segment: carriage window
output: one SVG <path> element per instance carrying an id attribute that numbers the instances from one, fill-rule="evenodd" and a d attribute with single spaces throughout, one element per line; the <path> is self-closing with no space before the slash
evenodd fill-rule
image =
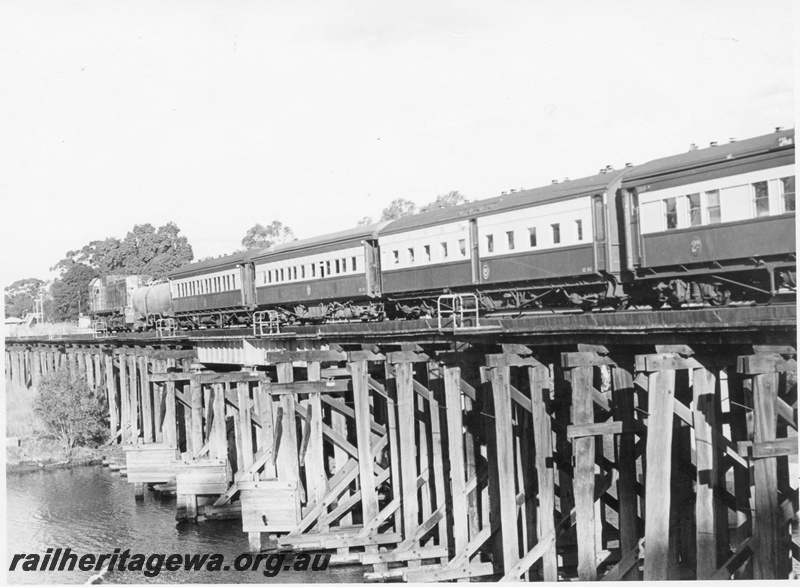
<path id="1" fill-rule="evenodd" d="M 397 265 L 398 264 L 399 264 L 400 259 L 398 250 L 393 250 L 392 252 L 393 260 L 393 264 Z"/>
<path id="2" fill-rule="evenodd" d="M 304 279 L 305 279 L 306 275 L 306 265 L 303 265 L 300 267 L 301 271 L 301 278 Z"/>
<path id="3" fill-rule="evenodd" d="M 467 254 L 466 249 L 466 240 L 464 239 L 459 239 L 458 243 L 459 245 L 459 250 L 462 257 L 466 257 Z"/>
<path id="4" fill-rule="evenodd" d="M 311 263 L 310 267 L 311 269 L 311 277 L 315 277 L 316 275 L 316 265 L 315 263 Z"/>
<path id="5" fill-rule="evenodd" d="M 756 182 L 752 184 L 754 197 L 756 217 L 766 216 L 769 215 L 769 195 L 766 181 L 762 181 L 760 182 Z"/>
<path id="6" fill-rule="evenodd" d="M 414 263 L 415 258 L 414 253 L 414 248 L 412 247 L 408 249 L 408 262 L 410 263 Z"/>
<path id="7" fill-rule="evenodd" d="M 575 221 L 577 240 L 579 241 L 583 240 L 583 235 L 582 220 L 577 220 Z"/>
<path id="8" fill-rule="evenodd" d="M 442 258 L 447 258 L 448 256 L 448 246 L 447 242 L 442 242 L 440 243 L 441 249 L 441 254 Z"/>
<path id="9" fill-rule="evenodd" d="M 340 262 L 337 258 L 337 260 L 335 260 L 335 270 L 336 274 L 339 274 L 340 272 Z"/>
<path id="10" fill-rule="evenodd" d="M 355 256 L 354 255 L 351 259 L 352 272 L 357 270 L 357 257 Z"/>
<path id="11" fill-rule="evenodd" d="M 507 231 L 507 234 L 508 250 L 514 250 L 515 248 L 514 231 Z"/>
<path id="12" fill-rule="evenodd" d="M 431 262 L 431 254 L 430 245 L 424 245 L 424 250 L 425 260 L 429 262 L 430 260 Z"/>
<path id="13" fill-rule="evenodd" d="M 702 224 L 701 205 L 700 196 L 699 192 L 694 194 L 690 194 L 686 196 L 688 205 L 689 219 L 689 226 L 698 226 Z"/>
<path id="14" fill-rule="evenodd" d="M 553 240 L 553 244 L 558 244 L 561 242 L 560 233 L 560 224 L 558 223 L 554 223 L 556 224 L 551 224 Z"/>
<path id="15" fill-rule="evenodd" d="M 719 190 L 713 190 L 711 191 L 705 192 L 708 221 L 709 224 L 717 223 L 721 223 L 721 217 L 720 194 Z"/>
<path id="16" fill-rule="evenodd" d="M 666 229 L 673 229 L 677 228 L 677 198 L 668 198 L 664 200 L 665 205 L 665 209 Z"/>
<path id="17" fill-rule="evenodd" d="M 491 235 L 487 235 L 486 240 L 487 238 L 487 252 L 491 253 L 494 249 L 493 235 L 489 234 Z"/>
<path id="18" fill-rule="evenodd" d="M 781 182 L 783 193 L 782 195 L 784 208 L 784 212 L 791 212 L 795 211 L 795 176 L 791 176 L 789 177 L 781 178 Z"/>
<path id="19" fill-rule="evenodd" d="M 529 231 L 529 239 L 530 247 L 536 247 L 537 245 L 537 236 L 536 229 L 535 227 L 531 227 L 527 230 Z"/>
<path id="20" fill-rule="evenodd" d="M 325 264 L 325 275 L 330 276 L 331 274 L 331 263 L 330 261 L 326 261 Z"/>
<path id="21" fill-rule="evenodd" d="M 341 261 L 341 271 L 342 273 L 346 273 L 347 271 L 347 267 L 346 258 L 342 258 Z"/>
<path id="22" fill-rule="evenodd" d="M 272 270 L 270 270 L 266 272 L 266 279 L 267 283 L 272 283 Z"/>
<path id="23" fill-rule="evenodd" d="M 235 274 L 232 276 L 233 282 L 232 280 L 233 288 L 236 289 L 238 287 L 237 282 L 237 278 Z"/>

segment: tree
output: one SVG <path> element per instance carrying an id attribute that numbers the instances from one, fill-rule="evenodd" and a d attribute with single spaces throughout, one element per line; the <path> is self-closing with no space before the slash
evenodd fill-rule
<path id="1" fill-rule="evenodd" d="M 456 206 L 466 202 L 466 198 L 457 191 L 452 191 L 446 194 L 441 194 L 431 203 L 423 207 L 421 211 L 426 211 L 441 208 L 447 208 Z"/>
<path id="2" fill-rule="evenodd" d="M 5 317 L 10 317 L 23 318 L 26 314 L 35 311 L 35 302 L 44 292 L 45 281 L 35 278 L 27 278 L 15 282 L 4 289 L 4 297 Z"/>
<path id="3" fill-rule="evenodd" d="M 275 220 L 266 227 L 258 223 L 249 229 L 241 242 L 246 250 L 266 248 L 270 246 L 296 240 L 292 229 L 284 225 L 279 221 Z"/>
<path id="4" fill-rule="evenodd" d="M 382 211 L 381 217 L 381 221 L 395 220 L 402 217 L 415 214 L 418 211 L 415 203 L 409 200 L 402 198 L 397 198 L 391 202 L 389 206 Z"/>
<path id="5" fill-rule="evenodd" d="M 134 275 L 150 275 L 157 279 L 163 279 L 171 271 L 193 260 L 193 252 L 187 238 L 179 235 L 180 230 L 175 223 L 170 222 L 156 230 L 151 224 L 136 225 L 132 231 L 128 233 L 122 242 L 119 250 L 125 274 Z"/>
<path id="6" fill-rule="evenodd" d="M 63 442 L 68 454 L 76 444 L 95 444 L 103 441 L 106 432 L 105 415 L 107 411 L 105 395 L 92 393 L 84 379 L 72 376 L 67 368 L 62 367 L 51 375 L 46 376 L 41 380 L 34 402 L 34 412 L 40 417 L 51 434 Z"/>
<path id="7" fill-rule="evenodd" d="M 95 240 L 86 245 L 79 250 L 69 251 L 64 258 L 55 265 L 52 270 L 66 271 L 75 263 L 80 263 L 95 268 L 101 276 L 124 273 L 124 257 L 122 253 L 122 241 L 114 237 L 109 237 L 104 240 Z"/>
<path id="8" fill-rule="evenodd" d="M 179 234 L 180 230 L 175 223 L 170 222 L 156 229 L 150 224 L 135 225 L 123 240 L 114 237 L 93 241 L 79 250 L 69 251 L 64 258 L 52 269 L 66 272 L 76 264 L 81 264 L 95 269 L 99 276 L 116 275 L 150 275 L 157 279 L 165 278 L 168 272 L 192 260 L 193 252 L 187 238 Z"/>
<path id="9" fill-rule="evenodd" d="M 82 312 L 86 312 L 89 307 L 89 283 L 99 274 L 95 269 L 81 263 L 74 263 L 65 271 L 61 278 L 55 280 L 51 288 L 51 295 L 53 299 L 53 315 L 56 320 L 75 320 Z"/>
<path id="10" fill-rule="evenodd" d="M 364 216 L 363 218 L 358 221 L 357 226 L 364 226 L 369 225 L 374 223 L 374 221 L 372 217 L 368 216 Z"/>

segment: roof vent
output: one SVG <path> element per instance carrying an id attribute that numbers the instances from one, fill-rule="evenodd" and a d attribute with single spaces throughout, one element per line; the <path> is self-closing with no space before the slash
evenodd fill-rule
<path id="1" fill-rule="evenodd" d="M 502 195 L 507 195 L 507 192 L 506 191 L 502 191 L 501 194 Z"/>
<path id="2" fill-rule="evenodd" d="M 633 167 L 633 163 L 631 162 L 626 162 L 625 165 L 626 168 L 631 168 Z"/>
<path id="3" fill-rule="evenodd" d="M 607 165 L 606 168 L 607 173 L 608 171 L 612 171 L 614 169 L 612 165 Z"/>
<path id="4" fill-rule="evenodd" d="M 784 130 L 785 130 L 785 128 L 781 126 L 777 126 L 779 127 L 775 127 L 775 132 L 780 132 Z"/>
<path id="5" fill-rule="evenodd" d="M 556 179 L 553 179 L 551 182 L 551 184 L 557 184 L 560 182 Z"/>
<path id="6" fill-rule="evenodd" d="M 709 143 L 709 147 L 715 147 L 719 144 L 715 141 L 713 141 Z"/>
<path id="7" fill-rule="evenodd" d="M 737 138 L 735 137 L 730 137 L 729 139 L 729 143 L 733 143 L 737 142 Z"/>
<path id="8" fill-rule="evenodd" d="M 516 191 L 516 189 L 512 189 L 514 188 L 510 189 L 510 193 L 515 193 Z"/>
<path id="9" fill-rule="evenodd" d="M 604 174 L 608 172 L 607 168 L 601 168 L 599 171 L 600 174 Z"/>
<path id="10" fill-rule="evenodd" d="M 565 182 L 570 181 L 570 178 L 569 177 L 565 177 L 563 181 Z"/>
<path id="11" fill-rule="evenodd" d="M 698 149 L 698 147 L 696 143 L 691 143 L 689 149 L 690 152 Z"/>

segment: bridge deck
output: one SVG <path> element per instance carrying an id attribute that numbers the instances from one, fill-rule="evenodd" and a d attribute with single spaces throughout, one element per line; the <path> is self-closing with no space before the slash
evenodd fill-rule
<path id="1" fill-rule="evenodd" d="M 276 341 L 294 339 L 365 342 L 411 341 L 416 342 L 443 342 L 455 340 L 478 342 L 511 342 L 523 340 L 545 344 L 582 342 L 590 333 L 593 339 L 608 342 L 624 340 L 633 343 L 667 344 L 679 336 L 683 342 L 689 332 L 695 342 L 757 343 L 763 340 L 794 336 L 797 324 L 797 307 L 791 303 L 782 305 L 681 310 L 603 312 L 572 314 L 559 313 L 522 316 L 517 318 L 481 319 L 480 328 L 438 329 L 438 321 L 430 319 L 384 322 L 337 323 L 312 326 L 286 327 L 282 333 L 258 337 Z M 78 335 L 54 340 L 84 344 L 95 342 L 152 343 L 157 340 L 165 342 L 190 344 L 194 340 L 224 340 L 254 338 L 252 328 L 198 330 L 179 333 L 177 337 L 159 340 L 153 333 L 126 333 L 95 339 L 90 335 Z M 38 338 L 8 338 L 7 343 L 45 343 L 53 340 Z"/>

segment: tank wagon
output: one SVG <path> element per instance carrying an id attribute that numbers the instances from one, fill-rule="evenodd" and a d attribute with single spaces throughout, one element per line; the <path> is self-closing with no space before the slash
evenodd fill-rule
<path id="1" fill-rule="evenodd" d="M 280 323 L 397 319 L 434 316 L 440 296 L 470 295 L 481 313 L 514 315 L 539 308 L 609 308 L 712 305 L 767 302 L 796 291 L 794 128 L 746 140 L 712 146 L 618 170 L 607 168 L 592 176 L 504 194 L 497 197 L 272 247 L 187 265 L 169 274 L 169 296 L 162 288 L 134 298 L 143 315 L 135 324 L 153 325 L 151 315 L 174 316 L 182 328 L 217 327 L 252 324 L 256 312 Z"/>

